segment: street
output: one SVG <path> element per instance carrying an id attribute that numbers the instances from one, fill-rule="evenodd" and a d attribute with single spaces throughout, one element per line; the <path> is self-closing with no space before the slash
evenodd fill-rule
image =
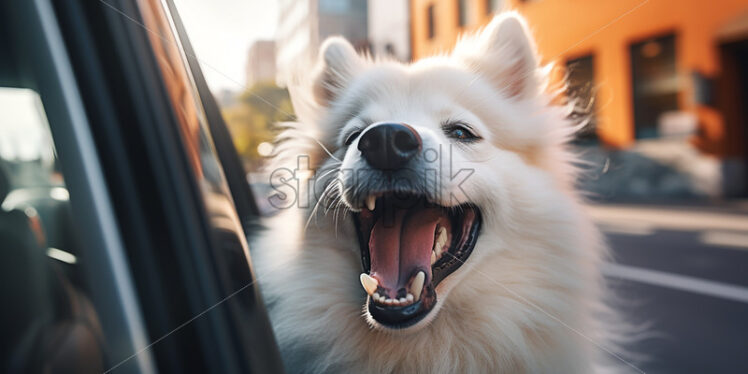
<path id="1" fill-rule="evenodd" d="M 663 207 L 608 205 L 592 206 L 591 213 L 605 233 L 613 251 L 613 258 L 604 270 L 619 300 L 615 307 L 640 329 L 640 338 L 628 348 L 637 355 L 643 355 L 644 359 L 634 359 L 630 362 L 647 373 L 748 373 L 748 215 L 745 206 L 735 206 L 711 207 Z"/>

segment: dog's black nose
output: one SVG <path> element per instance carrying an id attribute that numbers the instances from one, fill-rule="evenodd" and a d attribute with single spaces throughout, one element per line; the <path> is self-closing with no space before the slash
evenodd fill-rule
<path id="1" fill-rule="evenodd" d="M 385 123 L 375 125 L 364 133 L 358 144 L 358 148 L 361 152 L 363 156 L 372 167 L 382 170 L 392 170 L 400 168 L 410 159 L 416 155 L 421 147 L 421 139 L 417 132 L 411 127 L 405 124 Z"/>

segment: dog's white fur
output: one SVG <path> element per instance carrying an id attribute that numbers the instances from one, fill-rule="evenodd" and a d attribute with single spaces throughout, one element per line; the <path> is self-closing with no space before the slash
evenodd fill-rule
<path id="1" fill-rule="evenodd" d="M 291 168 L 296 168 L 296 155 L 309 155 L 323 186 L 336 185 L 330 180 L 341 166 L 356 168 L 361 161 L 355 142 L 346 149 L 343 137 L 349 129 L 380 121 L 404 122 L 414 126 L 429 145 L 447 150 L 453 142 L 440 130 L 440 123 L 448 118 L 472 123 L 484 140 L 471 144 L 455 146 L 443 154 L 440 163 L 475 170 L 459 189 L 446 173 L 440 177 L 444 187 L 437 199 L 444 205 L 454 205 L 454 198 L 470 201 L 481 208 L 484 222 L 478 243 L 465 264 L 437 287 L 439 303 L 424 322 L 402 332 L 380 328 L 362 309 L 366 296 L 358 280 L 361 269 L 358 240 L 348 214 L 357 204 L 340 195 L 342 185 L 326 191 L 337 198 L 335 207 L 311 209 L 318 200 L 313 199 L 308 208 L 290 207 L 266 223 L 270 229 L 253 243 L 253 254 L 259 273 L 259 281 L 287 368 L 290 372 L 431 373 L 580 373 L 600 371 L 608 354 L 598 347 L 611 347 L 600 316 L 604 311 L 599 267 L 606 251 L 599 234 L 584 212 L 573 186 L 576 174 L 574 158 L 564 145 L 574 131 L 567 108 L 555 105 L 546 85 L 547 69 L 541 68 L 527 26 L 520 16 L 512 12 L 499 15 L 480 33 L 461 39 L 452 54 L 429 58 L 407 65 L 361 57 L 341 38 L 327 39 L 320 51 L 320 67 L 308 85 L 303 81 L 290 87 L 299 121 L 284 133 L 278 147 Z"/>

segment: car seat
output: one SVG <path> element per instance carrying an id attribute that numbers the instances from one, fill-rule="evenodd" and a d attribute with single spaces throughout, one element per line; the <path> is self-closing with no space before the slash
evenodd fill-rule
<path id="1" fill-rule="evenodd" d="M 22 210 L 4 211 L 0 208 L 0 290 L 4 303 L 0 318 L 0 373 L 100 373 L 105 370 L 104 341 L 97 314 L 89 300 L 71 284 L 54 259 L 47 256 L 45 247 L 41 245 L 31 226 L 29 218 Z M 7 170 L 0 162 L 0 204 L 12 189 Z"/>

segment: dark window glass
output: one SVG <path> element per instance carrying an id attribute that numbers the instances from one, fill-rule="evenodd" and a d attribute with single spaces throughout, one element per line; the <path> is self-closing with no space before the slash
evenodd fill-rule
<path id="1" fill-rule="evenodd" d="M 468 4 L 467 0 L 458 0 L 458 24 L 461 28 L 462 27 L 466 26 L 468 23 Z"/>
<path id="2" fill-rule="evenodd" d="M 567 61 L 566 66 L 568 95 L 570 99 L 575 101 L 575 108 L 572 116 L 581 121 L 586 119 L 588 121 L 586 126 L 577 135 L 578 140 L 597 140 L 596 127 L 596 111 L 594 65 L 594 59 L 593 55 L 589 55 Z"/>
<path id="3" fill-rule="evenodd" d="M 176 115 L 186 154 L 194 175 L 196 184 L 203 199 L 216 246 L 227 251 L 218 255 L 231 257 L 232 264 L 246 263 L 247 245 L 238 217 L 234 208 L 233 201 L 206 122 L 206 118 L 191 74 L 187 67 L 185 58 L 174 35 L 172 27 L 157 0 L 147 0 L 151 8 L 143 8 L 144 24 L 151 30 L 159 30 L 159 33 L 148 33 L 160 66 L 172 106 Z M 227 286 L 229 292 L 241 288 L 250 281 L 248 271 L 240 266 L 236 266 L 236 274 L 226 272 L 233 284 Z"/>
<path id="4" fill-rule="evenodd" d="M 427 18 L 428 38 L 430 39 L 434 38 L 435 34 L 435 27 L 434 10 L 434 6 L 433 4 L 428 6 L 427 11 Z"/>
<path id="5" fill-rule="evenodd" d="M 654 137 L 658 135 L 658 126 L 661 116 L 667 112 L 678 110 L 678 80 L 676 71 L 675 52 L 675 35 L 662 36 L 634 44 L 630 48 L 632 71 L 632 80 L 635 132 L 637 138 L 643 138 Z"/>
<path id="6" fill-rule="evenodd" d="M 162 8 L 160 0 L 145 0 L 142 9 L 143 23 L 147 29 L 157 31 L 147 33 L 161 71 L 168 97 L 175 115 L 185 154 L 192 170 L 195 186 L 200 194 L 210 238 L 209 252 L 196 253 L 193 260 L 207 260 L 203 269 L 203 278 L 197 278 L 203 285 L 217 280 L 218 296 L 229 295 L 221 301 L 226 312 L 224 323 L 234 329 L 233 340 L 228 336 L 219 343 L 235 345 L 247 353 L 237 357 L 251 368 L 263 368 L 263 370 L 246 370 L 253 372 L 277 372 L 278 354 L 262 305 L 257 303 L 260 297 L 253 278 L 249 264 L 249 254 L 247 242 L 216 148 L 199 92 L 186 55 L 177 36 L 176 25 L 169 20 L 169 14 Z M 206 277 L 211 270 L 215 271 L 214 277 Z"/>

